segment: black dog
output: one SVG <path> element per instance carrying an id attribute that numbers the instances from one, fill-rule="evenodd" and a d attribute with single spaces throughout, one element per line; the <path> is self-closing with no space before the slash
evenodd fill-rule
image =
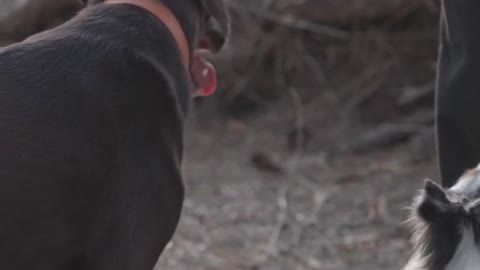
<path id="1" fill-rule="evenodd" d="M 468 270 L 479 269 L 480 265 L 480 216 L 480 166 L 472 170 L 467 171 L 457 182 L 454 186 L 448 189 L 444 189 L 432 181 L 428 180 L 420 195 L 414 202 L 413 215 L 410 221 L 413 226 L 414 232 L 413 236 L 414 252 L 404 270 Z"/>
<path id="2" fill-rule="evenodd" d="M 180 171 L 184 120 L 189 110 L 191 97 L 195 87 L 191 81 L 197 71 L 186 69 L 177 44 L 168 27 L 149 11 L 134 5 L 123 4 L 92 3 L 71 20 L 61 26 L 0 50 L 0 269 L 71 270 L 151 270 L 174 232 L 180 216 L 184 194 Z M 191 65 L 209 66 L 206 62 L 195 55 L 194 51 L 201 40 L 216 52 L 223 44 L 228 30 L 228 20 L 222 0 L 162 0 L 163 4 L 176 16 L 187 39 Z"/>

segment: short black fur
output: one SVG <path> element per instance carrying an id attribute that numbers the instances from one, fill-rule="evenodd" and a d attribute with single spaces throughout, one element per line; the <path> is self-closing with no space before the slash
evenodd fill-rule
<path id="1" fill-rule="evenodd" d="M 183 64 L 175 42 L 164 26 L 151 14 L 135 6 L 98 4 L 87 7 L 70 21 L 61 26 L 0 50 L 0 180 L 0 254 L 0 269 L 71 270 L 151 270 L 176 228 L 182 208 L 184 192 L 180 171 L 183 145 L 183 125 L 191 104 L 191 89 L 189 73 Z M 166 1 L 177 14 L 192 46 L 200 34 L 201 11 L 191 0 Z"/>

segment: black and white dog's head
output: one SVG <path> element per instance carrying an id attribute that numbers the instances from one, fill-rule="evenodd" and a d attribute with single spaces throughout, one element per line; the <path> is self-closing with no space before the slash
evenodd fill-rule
<path id="1" fill-rule="evenodd" d="M 412 217 L 410 221 L 413 227 L 413 235 L 414 253 L 403 270 L 467 270 L 480 269 L 480 166 L 472 170 L 467 171 L 451 189 L 444 189 L 437 184 L 430 180 L 426 181 L 424 189 L 414 202 Z"/>

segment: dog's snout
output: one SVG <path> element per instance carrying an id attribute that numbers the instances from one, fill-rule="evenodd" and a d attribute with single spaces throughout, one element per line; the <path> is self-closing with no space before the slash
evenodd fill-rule
<path id="1" fill-rule="evenodd" d="M 209 50 L 215 53 L 221 50 L 224 45 L 225 45 L 228 34 L 228 28 L 226 29 L 216 20 L 212 18 L 211 18 L 207 20 L 205 32 L 205 40 L 206 38 L 209 46 Z"/>

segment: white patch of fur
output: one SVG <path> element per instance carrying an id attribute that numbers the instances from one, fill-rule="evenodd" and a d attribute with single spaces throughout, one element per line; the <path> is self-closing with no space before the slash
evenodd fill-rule
<path id="1" fill-rule="evenodd" d="M 403 269 L 404 270 L 426 270 L 426 262 L 428 261 L 428 257 L 423 256 L 420 251 L 416 251 L 415 253 L 410 259 L 406 265 Z"/>
<path id="2" fill-rule="evenodd" d="M 468 226 L 463 229 L 462 239 L 458 246 L 454 255 L 452 259 L 446 267 L 445 270 L 476 270 L 480 269 L 480 250 L 475 241 L 474 233 L 472 227 Z"/>

